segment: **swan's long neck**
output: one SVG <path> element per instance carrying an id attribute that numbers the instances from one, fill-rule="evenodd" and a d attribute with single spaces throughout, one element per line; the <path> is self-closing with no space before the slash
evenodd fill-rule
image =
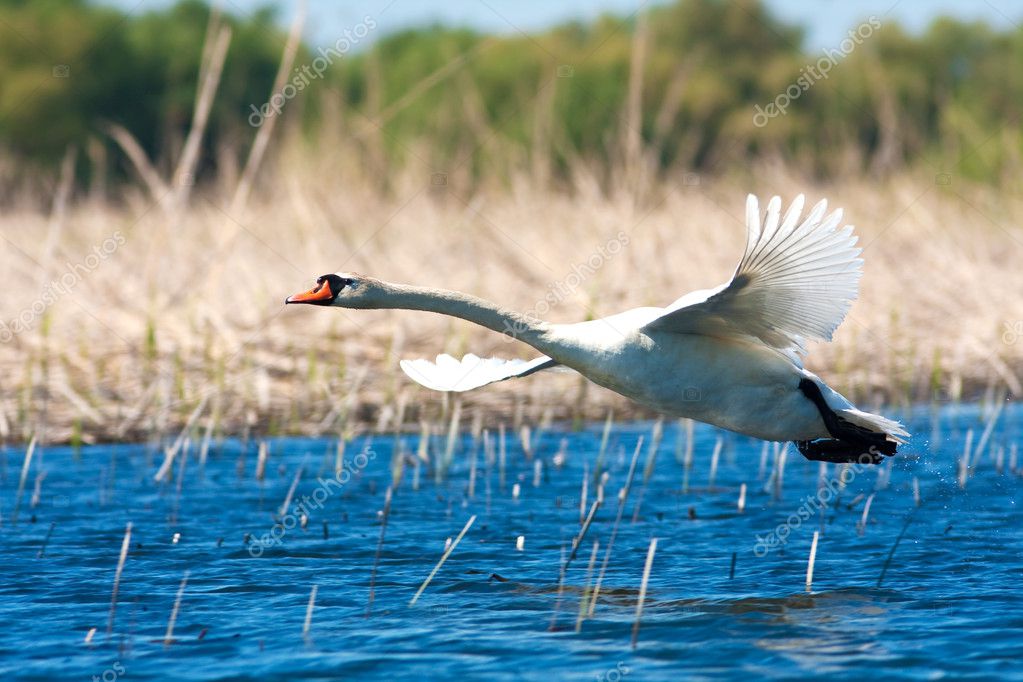
<path id="1" fill-rule="evenodd" d="M 372 297 L 371 308 L 403 309 L 433 312 L 456 317 L 475 323 L 499 333 L 511 336 L 543 351 L 545 336 L 550 327 L 547 323 L 502 307 L 488 301 L 461 292 L 378 281 L 374 283 L 377 290 Z"/>

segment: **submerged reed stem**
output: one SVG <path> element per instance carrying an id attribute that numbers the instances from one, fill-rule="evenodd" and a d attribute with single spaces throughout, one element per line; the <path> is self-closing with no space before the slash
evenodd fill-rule
<path id="1" fill-rule="evenodd" d="M 805 584 L 807 593 L 811 591 L 813 578 L 815 561 L 819 537 L 819 531 L 814 531 L 811 547 L 808 560 L 806 575 L 806 580 Z"/>
<path id="2" fill-rule="evenodd" d="M 183 596 L 188 580 L 190 571 L 186 570 L 184 574 L 177 593 L 175 601 L 168 623 L 163 643 L 165 648 L 169 646 L 173 641 L 173 633 Z"/>
<path id="3" fill-rule="evenodd" d="M 643 608 L 653 561 L 656 550 L 658 540 L 656 537 L 651 539 L 644 567 L 636 608 L 635 620 L 632 631 L 632 637 L 631 644 L 633 649 L 637 648 L 639 631 Z"/>
<path id="4" fill-rule="evenodd" d="M 127 556 L 130 544 L 132 529 L 132 523 L 128 522 L 122 544 L 115 574 L 108 620 L 107 636 L 108 640 L 112 631 L 115 615 L 120 581 Z"/>
<path id="5" fill-rule="evenodd" d="M 422 593 L 426 588 L 444 563 L 460 542 L 472 525 L 476 519 L 476 515 L 472 515 L 454 541 L 448 546 L 440 559 L 426 579 L 421 585 L 409 603 L 410 607 L 414 605 Z"/>

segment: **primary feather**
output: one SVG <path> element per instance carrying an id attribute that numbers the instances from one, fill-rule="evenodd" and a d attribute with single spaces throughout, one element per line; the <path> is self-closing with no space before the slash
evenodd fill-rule
<path id="1" fill-rule="evenodd" d="M 747 246 L 731 281 L 715 289 L 694 292 L 682 297 L 666 308 L 664 313 L 648 323 L 647 328 L 682 333 L 754 337 L 794 358 L 805 352 L 805 340 L 830 340 L 857 295 L 862 263 L 851 225 L 838 229 L 842 216 L 841 208 L 825 217 L 827 202 L 821 199 L 801 222 L 804 197 L 799 194 L 782 217 L 780 197 L 770 199 L 762 224 L 757 198 L 749 194 L 746 214 Z"/>

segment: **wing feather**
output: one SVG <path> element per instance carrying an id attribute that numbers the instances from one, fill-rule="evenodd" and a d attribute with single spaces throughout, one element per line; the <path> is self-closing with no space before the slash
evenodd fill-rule
<path id="1" fill-rule="evenodd" d="M 405 373 L 416 382 L 433 390 L 448 392 L 461 392 L 471 390 L 492 383 L 516 377 L 526 376 L 540 370 L 555 366 L 557 362 L 545 355 L 529 361 L 518 359 L 481 358 L 474 354 L 468 354 L 459 360 L 447 354 L 441 354 L 433 362 L 423 359 L 401 361 L 400 366 Z"/>
<path id="2" fill-rule="evenodd" d="M 799 194 L 782 215 L 781 199 L 776 196 L 769 201 L 762 217 L 757 198 L 749 194 L 746 209 L 747 245 L 730 283 L 716 289 L 688 294 L 666 308 L 665 313 L 646 325 L 646 329 L 678 332 L 753 337 L 797 359 L 805 350 L 806 339 L 830 340 L 857 295 L 862 265 L 852 226 L 839 227 L 843 214 L 841 208 L 827 215 L 827 200 L 818 201 L 801 221 L 805 198 Z"/>

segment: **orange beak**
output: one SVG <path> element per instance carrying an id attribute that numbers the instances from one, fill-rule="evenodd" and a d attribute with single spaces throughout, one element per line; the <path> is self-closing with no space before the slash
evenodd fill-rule
<path id="1" fill-rule="evenodd" d="M 293 295 L 285 299 L 286 304 L 298 303 L 317 304 L 323 304 L 332 300 L 333 295 L 328 282 L 324 280 L 311 290 Z"/>

